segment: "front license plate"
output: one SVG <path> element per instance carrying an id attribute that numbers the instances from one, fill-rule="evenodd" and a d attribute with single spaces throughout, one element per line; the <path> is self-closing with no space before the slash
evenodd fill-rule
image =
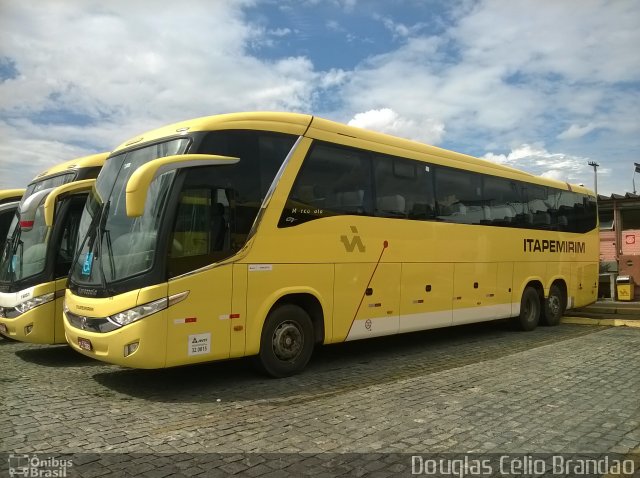
<path id="1" fill-rule="evenodd" d="M 8 330 L 6 325 L 4 324 L 0 324 L 0 333 L 5 334 L 3 335 L 8 335 Z"/>
<path id="2" fill-rule="evenodd" d="M 84 350 L 91 351 L 92 349 L 92 345 L 90 340 L 88 339 L 82 338 L 78 338 L 78 344 L 80 348 Z"/>

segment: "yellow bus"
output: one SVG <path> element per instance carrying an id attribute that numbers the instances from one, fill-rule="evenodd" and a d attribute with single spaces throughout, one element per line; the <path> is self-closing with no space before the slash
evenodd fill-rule
<path id="1" fill-rule="evenodd" d="M 109 153 L 102 153 L 83 157 L 57 165 L 38 175 L 27 187 L 11 224 L 6 242 L 0 253 L 0 334 L 15 340 L 44 344 L 65 343 L 64 330 L 62 320 L 62 308 L 67 277 L 73 258 L 79 224 L 87 194 Z"/>
<path id="2" fill-rule="evenodd" d="M 0 190 L 0 248 L 3 246 L 6 238 L 13 218 L 17 209 L 20 200 L 25 191 L 24 189 L 10 189 L 6 190 Z"/>
<path id="3" fill-rule="evenodd" d="M 595 195 L 587 189 L 544 178 L 450 151 L 301 114 L 260 112 L 219 115 L 174 124 L 139 136 L 119 146 L 106 162 L 83 214 L 80 245 L 71 270 L 64 311 L 67 341 L 77 351 L 103 361 L 136 368 L 158 368 L 255 355 L 269 375 L 279 377 L 301 372 L 317 345 L 510 317 L 520 329 L 531 330 L 540 322 L 555 326 L 565 309 L 595 302 L 598 266 L 598 236 Z M 183 244 L 187 230 L 200 245 Z"/>

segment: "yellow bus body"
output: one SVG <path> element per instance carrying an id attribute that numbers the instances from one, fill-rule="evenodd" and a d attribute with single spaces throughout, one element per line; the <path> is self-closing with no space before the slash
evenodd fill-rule
<path id="1" fill-rule="evenodd" d="M 12 318 L 0 317 L 0 334 L 5 335 L 15 340 L 32 343 L 45 344 L 66 344 L 63 322 L 63 305 L 67 279 L 66 275 L 62 277 L 57 277 L 53 280 L 40 283 L 13 293 L 0 293 L 0 306 L 12 307 L 29 299 L 54 294 L 52 299 Z M 81 177 L 82 171 L 87 171 L 93 168 L 101 168 L 110 153 L 99 153 L 78 158 L 58 164 L 39 174 L 34 178 L 33 182 L 39 182 L 66 172 L 78 172 Z M 64 192 L 73 188 L 73 184 L 83 180 L 79 180 L 59 186 L 58 190 Z M 53 190 L 50 194 L 55 194 L 57 190 Z M 52 215 L 53 211 L 47 212 Z"/>
<path id="2" fill-rule="evenodd" d="M 0 204 L 5 202 L 14 201 L 19 201 L 24 193 L 26 189 L 9 189 L 5 190 L 0 190 Z"/>
<path id="3" fill-rule="evenodd" d="M 266 113 L 220 115 L 171 125 L 125 142 L 119 149 L 169 136 L 180 130 L 253 129 L 288 133 L 301 136 L 265 208 L 256 231 L 240 251 L 228 259 L 150 287 L 100 299 L 79 296 L 66 290 L 66 310 L 86 319 L 109 316 L 158 299 L 169 298 L 170 307 L 111 332 L 99 333 L 74 327 L 65 315 L 66 340 L 76 351 L 97 359 L 134 368 L 161 368 L 259 354 L 265 320 L 278 305 L 291 302 L 305 309 L 312 319 L 321 343 L 328 344 L 351 340 L 519 316 L 524 289 L 535 285 L 546 298 L 554 282 L 566 286 L 567 309 L 595 302 L 597 295 L 599 244 L 597 227 L 584 234 L 553 232 L 553 241 L 580 243 L 573 252 L 541 251 L 527 255 L 527 248 L 551 239 L 548 231 L 346 215 L 332 216 L 283 229 L 277 226 L 293 183 L 314 141 L 319 141 L 565 190 L 595 196 L 588 189 L 540 177 L 454 152 L 305 115 Z M 207 340 L 207 353 L 199 353 L 190 346 L 204 336 Z M 92 344 L 89 351 L 78 344 L 86 339 Z"/>

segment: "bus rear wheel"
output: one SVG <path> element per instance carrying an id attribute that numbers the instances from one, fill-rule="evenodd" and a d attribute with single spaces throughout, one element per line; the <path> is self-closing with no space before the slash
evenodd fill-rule
<path id="1" fill-rule="evenodd" d="M 541 312 L 541 301 L 537 290 L 533 287 L 527 286 L 524 291 L 522 296 L 520 310 L 520 316 L 514 317 L 513 322 L 514 326 L 519 330 L 526 331 L 530 331 L 535 329 L 539 323 Z"/>
<path id="2" fill-rule="evenodd" d="M 566 301 L 564 293 L 560 287 L 556 284 L 553 284 L 550 288 L 548 297 L 545 301 L 544 309 L 541 320 L 544 325 L 551 326 L 555 326 L 559 324 L 561 318 L 564 313 L 566 305 Z"/>
<path id="3" fill-rule="evenodd" d="M 311 319 L 305 310 L 295 304 L 285 304 L 278 307 L 269 313 L 262 332 L 259 356 L 259 362 L 263 370 L 269 375 L 276 378 L 286 377 L 299 373 L 304 369 L 312 354 L 314 346 L 313 327 Z"/>

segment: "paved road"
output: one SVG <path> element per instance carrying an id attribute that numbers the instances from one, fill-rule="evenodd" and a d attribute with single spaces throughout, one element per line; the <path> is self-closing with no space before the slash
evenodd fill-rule
<path id="1" fill-rule="evenodd" d="M 499 322 L 390 337 L 320 348 L 304 374 L 283 380 L 266 379 L 252 370 L 250 359 L 159 371 L 137 371 L 92 361 L 63 346 L 40 346 L 0 340 L 0 399 L 0 452 L 13 454 L 88 453 L 74 456 L 75 472 L 88 477 L 127 471 L 161 477 L 180 471 L 186 476 L 239 473 L 251 476 L 297 476 L 310 470 L 324 470 L 328 475 L 373 473 L 385 477 L 408 471 L 385 453 L 618 453 L 624 456 L 640 448 L 640 329 L 570 325 L 537 329 L 530 333 L 513 332 Z M 137 453 L 141 455 L 93 455 L 107 452 Z M 383 455 L 338 455 L 334 453 L 379 453 Z M 181 454 L 160 457 L 149 453 Z M 5 458 L 0 471 L 7 470 Z M 321 462 L 333 456 L 331 464 Z"/>

